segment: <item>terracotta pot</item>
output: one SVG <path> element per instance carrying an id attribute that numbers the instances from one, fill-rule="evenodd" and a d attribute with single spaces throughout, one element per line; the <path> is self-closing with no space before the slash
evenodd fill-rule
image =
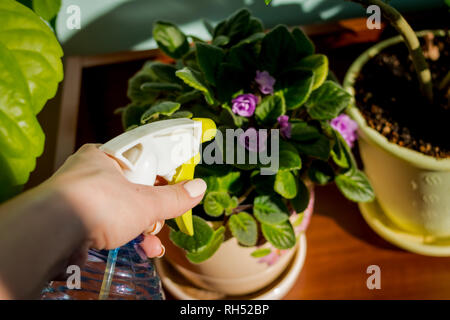
<path id="1" fill-rule="evenodd" d="M 347 112 L 358 123 L 360 139 L 358 141 L 365 171 L 375 191 L 378 202 L 385 213 L 396 225 L 406 231 L 426 236 L 443 237 L 450 237 L 450 159 L 438 159 L 398 145 L 390 142 L 380 133 L 368 126 L 363 116 L 356 107 L 352 105 Z M 352 65 L 344 78 L 344 88 L 354 96 L 354 83 L 364 64 L 385 48 L 401 42 L 402 38 L 398 36 L 379 43 L 367 50 Z M 438 36 L 445 36 L 444 31 L 433 31 Z M 422 31 L 417 34 L 422 37 L 426 31 Z"/>
<path id="2" fill-rule="evenodd" d="M 196 285 L 205 289 L 222 293 L 229 295 L 242 295 L 255 292 L 265 287 L 277 279 L 288 266 L 294 256 L 296 247 L 288 250 L 282 250 L 272 249 L 272 253 L 270 257 L 256 258 L 252 257 L 251 253 L 256 250 L 256 247 L 246 247 L 240 246 L 235 238 L 231 238 L 225 241 L 211 258 L 199 264 L 194 264 L 188 261 L 183 250 L 174 245 L 168 238 L 169 228 L 165 227 L 161 232 L 160 238 L 166 247 L 166 258 L 175 268 L 179 272 Z M 309 222 L 310 217 L 313 211 L 314 199 L 314 192 L 310 187 L 310 201 L 308 207 L 305 211 L 303 220 L 301 225 L 295 228 L 296 234 L 299 234 L 305 230 Z M 295 219 L 297 214 L 291 215 L 291 221 Z M 269 242 L 261 247 L 270 247 Z"/>

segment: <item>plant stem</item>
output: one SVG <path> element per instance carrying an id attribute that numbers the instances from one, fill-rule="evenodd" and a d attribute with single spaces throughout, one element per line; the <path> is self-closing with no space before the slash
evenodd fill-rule
<path id="1" fill-rule="evenodd" d="M 244 205 L 240 205 L 233 209 L 233 213 L 238 213 L 251 208 L 254 206 L 251 204 L 246 204 Z"/>
<path id="2" fill-rule="evenodd" d="M 238 203 L 240 204 L 246 200 L 246 199 L 250 194 L 253 190 L 255 190 L 256 187 L 253 185 L 248 189 L 247 189 L 245 193 L 240 197 L 239 196 Z"/>
<path id="3" fill-rule="evenodd" d="M 433 100 L 433 89 L 430 69 L 429 68 L 422 51 L 419 40 L 415 32 L 399 12 L 395 9 L 381 0 L 348 0 L 360 4 L 366 7 L 374 4 L 380 8 L 383 15 L 390 23 L 402 36 L 407 46 L 413 61 L 414 67 L 416 71 L 420 85 L 421 92 L 431 104 Z"/>

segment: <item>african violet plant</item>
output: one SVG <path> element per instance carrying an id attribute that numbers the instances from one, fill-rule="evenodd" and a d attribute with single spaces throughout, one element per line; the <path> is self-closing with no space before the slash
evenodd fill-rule
<path id="1" fill-rule="evenodd" d="M 221 132 L 227 129 L 242 129 L 242 134 L 237 139 L 249 154 L 261 152 L 270 145 L 270 139 L 258 133 L 258 129 L 279 129 L 281 138 L 279 142 L 279 169 L 272 175 L 260 175 L 264 164 L 200 164 L 195 175 L 206 180 L 209 185 L 202 206 L 194 209 L 194 236 L 189 236 L 179 231 L 174 223 L 168 222 L 171 229 L 170 239 L 177 245 L 186 250 L 189 260 L 196 263 L 206 260 L 217 250 L 226 237 L 234 236 L 242 246 L 255 246 L 268 241 L 275 249 L 288 249 L 295 246 L 296 237 L 289 215 L 298 213 L 299 221 L 309 201 L 308 181 L 322 185 L 334 181 L 345 196 L 354 201 L 369 201 L 373 199 L 373 192 L 364 174 L 358 170 L 349 147 L 355 139 L 353 121 L 341 113 L 350 101 L 350 96 L 336 83 L 328 79 L 328 61 L 326 55 L 316 54 L 313 44 L 298 27 L 291 31 L 281 24 L 265 34 L 262 22 L 245 9 L 237 12 L 213 28 L 209 23 L 205 23 L 212 37 L 210 44 L 195 37 L 186 35 L 176 26 L 167 22 L 155 22 L 153 35 L 160 49 L 174 60 L 170 65 L 150 60 L 129 82 L 128 95 L 132 103 L 121 109 L 124 128 L 128 129 L 157 120 L 181 117 L 205 117 L 213 119 Z M 255 251 L 254 256 L 269 254 L 270 249 Z M 187 39 L 193 39 L 192 46 Z"/>

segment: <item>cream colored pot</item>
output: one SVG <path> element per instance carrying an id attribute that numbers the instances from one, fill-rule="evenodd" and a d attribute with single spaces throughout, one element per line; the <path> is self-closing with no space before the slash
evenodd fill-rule
<path id="1" fill-rule="evenodd" d="M 383 136 L 375 130 L 369 127 L 362 115 L 356 107 L 352 105 L 347 112 L 359 125 L 359 145 L 365 171 L 375 191 L 378 202 L 388 217 L 401 228 L 410 232 L 421 234 L 425 236 L 446 237 L 450 236 L 450 159 L 438 159 L 391 143 Z M 344 79 L 344 88 L 354 96 L 354 83 L 364 64 L 385 48 L 398 43 L 402 41 L 402 37 L 398 36 L 379 43 L 366 51 L 352 64 Z M 438 37 L 446 34 L 442 31 L 434 31 Z M 424 30 L 417 35 L 423 36 Z M 426 112 L 426 105 L 423 110 Z"/>

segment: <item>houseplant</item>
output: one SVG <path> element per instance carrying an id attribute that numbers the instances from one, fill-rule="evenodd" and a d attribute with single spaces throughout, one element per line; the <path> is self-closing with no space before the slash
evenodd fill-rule
<path id="1" fill-rule="evenodd" d="M 365 170 L 374 188 L 380 206 L 387 217 L 403 230 L 431 239 L 450 236 L 450 200 L 448 196 L 450 189 L 450 147 L 448 137 L 448 123 L 450 119 L 449 96 L 449 36 L 445 31 L 423 32 L 415 33 L 398 11 L 380 0 L 354 1 L 365 5 L 378 5 L 385 16 L 399 32 L 400 36 L 378 43 L 360 56 L 349 69 L 344 81 L 344 85 L 347 91 L 355 95 L 355 106 L 349 108 L 348 113 L 358 122 L 361 136 L 359 143 Z M 414 251 L 419 251 L 391 237 L 394 243 Z"/>
<path id="2" fill-rule="evenodd" d="M 373 192 L 364 174 L 358 170 L 349 147 L 354 141 L 354 124 L 347 116 L 339 114 L 349 105 L 350 96 L 336 83 L 328 79 L 328 61 L 326 56 L 314 53 L 314 45 L 298 27 L 291 31 L 281 24 L 265 34 L 262 22 L 245 9 L 237 12 L 214 27 L 205 23 L 212 37 L 211 43 L 186 35 L 176 26 L 168 22 L 155 22 L 153 35 L 160 49 L 173 59 L 170 63 L 150 61 L 129 81 L 128 95 L 132 103 L 120 109 L 124 128 L 129 129 L 149 122 L 176 117 L 204 117 L 213 119 L 217 123 L 220 138 L 203 147 L 203 155 L 209 152 L 214 160 L 213 164 L 203 163 L 197 167 L 196 176 L 207 180 L 208 189 L 201 206 L 194 209 L 194 236 L 189 236 L 179 231 L 175 224 L 169 220 L 171 242 L 186 252 L 184 264 L 167 249 L 169 258 L 179 270 L 183 270 L 191 278 L 202 272 L 209 280 L 197 284 L 230 294 L 241 294 L 256 290 L 268 284 L 284 270 L 294 252 L 298 234 L 305 229 L 313 204 L 313 184 L 324 184 L 334 181 L 345 196 L 354 201 L 371 201 Z M 280 163 L 275 170 L 259 159 L 261 154 L 276 146 L 275 151 Z M 237 164 L 235 155 L 230 157 L 227 148 L 231 138 L 225 133 L 232 128 L 235 151 L 244 151 L 245 161 Z M 252 260 L 244 267 L 230 269 L 231 261 L 238 261 L 243 254 Z M 253 279 L 244 287 L 223 284 L 241 283 L 255 273 L 262 274 L 263 279 Z M 253 155 L 257 162 L 251 162 Z"/>
<path id="3" fill-rule="evenodd" d="M 0 91 L 0 202 L 7 199 L 19 192 L 28 179 L 30 172 L 34 170 L 36 159 L 43 151 L 45 137 L 36 117 L 47 101 L 55 95 L 59 83 L 63 77 L 63 69 L 61 59 L 63 52 L 53 32 L 39 16 L 29 9 L 14 0 L 5 0 L 0 2 L 0 72 L 1 76 Z"/>

